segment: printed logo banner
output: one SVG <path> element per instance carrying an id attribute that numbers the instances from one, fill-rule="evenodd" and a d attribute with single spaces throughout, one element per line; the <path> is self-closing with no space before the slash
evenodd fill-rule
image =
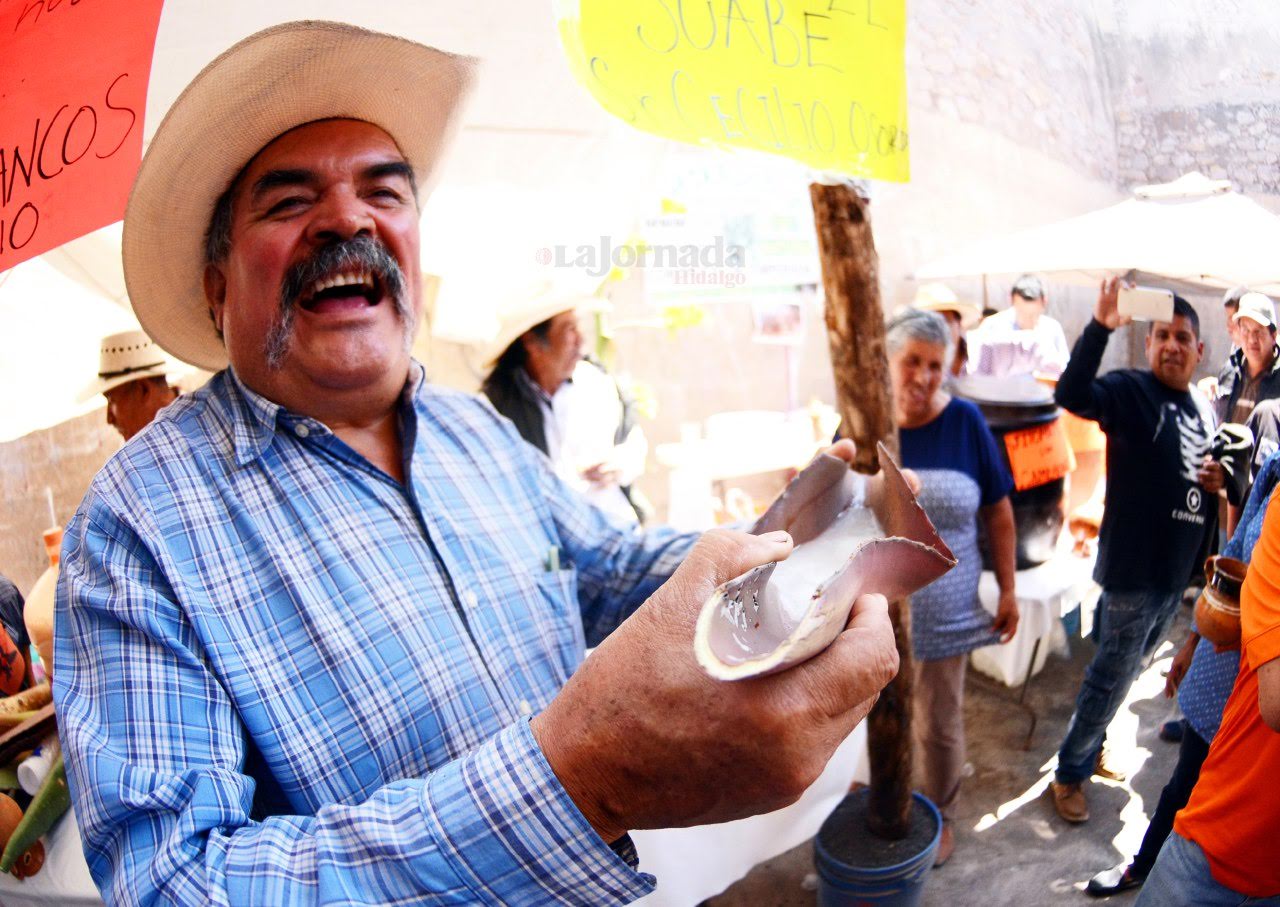
<path id="1" fill-rule="evenodd" d="M 4 74 L 0 86 L 0 272 L 121 218 L 141 157 L 145 102 L 162 0 L 0 0 L 0 59 Z"/>
<path id="2" fill-rule="evenodd" d="M 561 0 L 557 4 L 559 33 L 574 75 L 606 110 L 642 130 L 686 142 L 755 149 L 795 158 L 812 168 L 901 183 L 909 179 L 909 166 L 905 70 L 906 0 Z"/>

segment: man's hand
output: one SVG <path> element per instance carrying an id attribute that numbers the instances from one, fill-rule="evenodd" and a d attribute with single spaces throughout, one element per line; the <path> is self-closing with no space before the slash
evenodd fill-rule
<path id="1" fill-rule="evenodd" d="M 993 623 L 993 630 L 1000 634 L 999 644 L 1006 644 L 1011 641 L 1016 633 L 1020 617 L 1014 588 L 1000 591 L 998 607 Z"/>
<path id="2" fill-rule="evenodd" d="M 1199 639 L 1197 633 L 1191 633 L 1174 657 L 1167 673 L 1164 693 L 1167 699 L 1174 697 L 1191 664 Z"/>
<path id="3" fill-rule="evenodd" d="M 820 773 L 836 748 L 867 714 L 881 689 L 897 674 L 898 658 L 884 597 L 871 595 L 858 599 L 846 629 L 824 653 L 778 674 L 730 682 L 712 680 L 697 664 L 693 653 L 694 628 L 700 607 L 717 585 L 754 567 L 789 555 L 792 542 L 785 532 L 759 536 L 716 529 L 699 540 L 677 572 L 585 661 L 550 705 L 532 721 L 533 732 L 556 775 L 585 816 L 607 842 L 632 829 L 675 827 L 726 821 L 777 809 L 795 801 Z"/>
<path id="4" fill-rule="evenodd" d="M 1120 278 L 1114 277 L 1104 280 L 1101 285 L 1098 299 L 1095 305 L 1094 314 L 1094 319 L 1105 327 L 1111 330 L 1130 323 L 1131 319 L 1127 316 L 1121 316 L 1118 311 L 1118 295 L 1121 284 Z"/>
<path id="5" fill-rule="evenodd" d="M 1197 476 L 1199 484 L 1211 495 L 1215 495 L 1223 488 L 1225 481 L 1225 472 L 1221 464 L 1206 455 L 1198 472 Z"/>
<path id="6" fill-rule="evenodd" d="M 1212 401 L 1217 399 L 1219 386 L 1216 376 L 1208 376 L 1200 380 L 1196 385 L 1197 389 L 1208 399 Z"/>

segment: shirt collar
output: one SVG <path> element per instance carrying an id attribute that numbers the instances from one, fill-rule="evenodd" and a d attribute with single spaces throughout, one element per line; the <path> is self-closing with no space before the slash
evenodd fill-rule
<path id="1" fill-rule="evenodd" d="M 248 388 L 239 378 L 232 367 L 228 367 L 226 373 L 234 397 L 238 398 L 243 418 L 234 421 L 232 436 L 233 448 L 237 464 L 244 466 L 261 456 L 275 435 L 279 415 L 282 407 Z"/>
<path id="2" fill-rule="evenodd" d="M 291 412 L 247 387 L 235 373 L 233 367 L 226 370 L 233 397 L 239 397 L 239 406 L 244 418 L 235 420 L 232 433 L 233 448 L 237 464 L 243 466 L 259 458 L 270 444 L 282 422 L 307 424 L 317 432 L 327 434 L 330 430 L 317 421 Z M 426 379 L 425 370 L 416 360 L 411 360 L 410 369 L 401 400 L 406 411 L 414 411 L 413 403 Z"/>
<path id="3" fill-rule="evenodd" d="M 1229 357 L 1243 381 L 1249 381 L 1248 366 L 1245 358 L 1243 349 L 1236 349 Z M 1257 380 L 1266 375 L 1274 375 L 1280 371 L 1280 344 L 1273 343 L 1272 352 L 1272 363 L 1269 369 L 1262 373 L 1253 380 Z"/>
<path id="4" fill-rule="evenodd" d="M 516 379 L 526 392 L 533 394 L 534 398 L 550 405 L 552 401 L 552 395 L 548 394 L 545 389 L 531 378 L 525 369 L 523 367 L 516 369 Z"/>

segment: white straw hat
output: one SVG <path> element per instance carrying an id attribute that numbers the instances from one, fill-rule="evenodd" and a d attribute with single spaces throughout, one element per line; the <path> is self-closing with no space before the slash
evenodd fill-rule
<path id="1" fill-rule="evenodd" d="M 166 350 L 184 361 L 215 372 L 227 365 L 226 351 L 210 319 L 203 289 L 204 238 L 216 201 L 260 150 L 283 133 L 305 123 L 342 117 L 369 122 L 388 132 L 414 169 L 423 199 L 437 174 L 437 165 L 459 124 L 459 113 L 478 64 L 473 58 L 454 55 L 402 38 L 335 22 L 303 21 L 274 26 L 244 39 L 206 66 L 176 100 L 153 137 L 134 184 L 124 219 L 123 262 L 128 291 L 141 326 Z"/>
<path id="2" fill-rule="evenodd" d="M 608 301 L 593 294 L 600 281 L 588 284 L 580 280 L 570 284 L 550 280 L 538 282 L 528 287 L 498 313 L 500 325 L 497 333 L 486 349 L 485 362 L 493 366 L 510 345 L 532 328 L 553 317 L 564 312 L 580 310 L 593 311 L 609 311 L 612 307 Z"/>
<path id="3" fill-rule="evenodd" d="M 975 304 L 961 301 L 952 289 L 941 283 L 928 283 L 919 287 L 911 306 L 917 309 L 936 312 L 955 312 L 960 316 L 962 328 L 966 330 L 973 328 L 981 319 L 981 310 Z"/>
<path id="4" fill-rule="evenodd" d="M 176 376 L 185 370 L 169 359 L 150 337 L 143 330 L 131 330 L 105 336 L 101 342 L 98 376 L 78 396 L 78 401 L 83 402 L 129 382 L 147 378 Z"/>

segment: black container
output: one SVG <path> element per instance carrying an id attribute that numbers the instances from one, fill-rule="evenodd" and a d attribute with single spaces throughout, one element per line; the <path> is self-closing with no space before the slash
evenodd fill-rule
<path id="1" fill-rule="evenodd" d="M 986 376 L 963 376 L 953 382 L 952 393 L 978 406 L 997 441 L 1005 466 L 1010 466 L 1004 437 L 1015 432 L 1052 423 L 1059 419 L 1059 412 L 1049 388 L 1028 375 L 996 379 Z M 1016 567 L 1020 570 L 1036 566 L 1052 559 L 1065 519 L 1065 478 L 1059 478 L 1021 491 L 1015 490 L 1010 496 L 1016 527 Z M 993 569 L 984 526 L 980 519 L 979 530 L 984 569 Z"/>

